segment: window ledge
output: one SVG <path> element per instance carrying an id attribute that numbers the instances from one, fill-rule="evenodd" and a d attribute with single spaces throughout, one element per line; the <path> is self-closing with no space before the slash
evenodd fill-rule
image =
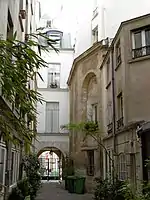
<path id="1" fill-rule="evenodd" d="M 131 63 L 138 62 L 150 59 L 150 55 L 145 55 L 147 56 L 143 56 L 138 58 L 133 58 L 133 59 L 128 61 L 128 63 Z"/>
<path id="2" fill-rule="evenodd" d="M 107 90 L 110 86 L 111 85 L 111 81 L 109 81 L 106 87 Z"/>

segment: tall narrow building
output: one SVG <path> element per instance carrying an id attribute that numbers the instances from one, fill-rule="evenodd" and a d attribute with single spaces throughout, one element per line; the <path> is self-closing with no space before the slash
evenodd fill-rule
<path id="1" fill-rule="evenodd" d="M 52 47 L 45 47 L 49 50 L 47 53 L 43 53 L 42 56 L 48 64 L 48 68 L 44 68 L 39 71 L 40 75 L 42 76 L 43 80 L 40 79 L 40 76 L 37 80 L 37 88 L 38 92 L 42 95 L 44 100 L 42 104 L 38 103 L 37 108 L 38 115 L 37 116 L 37 123 L 38 141 L 36 144 L 36 150 L 41 153 L 44 151 L 52 151 L 56 153 L 56 155 L 59 150 L 60 156 L 65 157 L 69 152 L 69 139 L 68 132 L 63 131 L 61 128 L 62 125 L 69 123 L 69 93 L 67 83 L 67 81 L 72 64 L 73 60 L 74 50 L 71 44 L 71 34 L 63 32 L 55 28 L 52 28 L 51 25 L 52 25 L 50 21 L 47 22 L 47 27 L 43 30 L 49 38 L 53 40 L 57 40 L 58 41 L 52 45 L 60 51 L 56 52 Z M 43 44 L 43 45 L 47 46 L 46 41 L 40 40 Z"/>

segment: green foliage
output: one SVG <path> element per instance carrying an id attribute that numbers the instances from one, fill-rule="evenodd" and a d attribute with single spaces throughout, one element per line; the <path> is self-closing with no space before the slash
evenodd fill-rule
<path id="1" fill-rule="evenodd" d="M 131 184 L 130 184 L 126 181 L 121 181 L 116 178 L 114 179 L 107 178 L 104 180 L 100 178 L 96 178 L 96 184 L 97 182 L 94 192 L 94 200 L 149 200 L 150 198 L 150 184 L 142 185 L 143 190 L 143 194 L 142 192 L 135 192 L 135 190 L 132 186 Z"/>
<path id="2" fill-rule="evenodd" d="M 23 163 L 24 169 L 26 173 L 27 178 L 30 186 L 30 192 L 31 200 L 34 200 L 37 194 L 37 191 L 40 189 L 41 185 L 41 177 L 39 172 L 40 168 L 40 165 L 37 155 L 31 155 L 33 154 L 26 156 L 25 156 L 23 160 Z"/>
<path id="3" fill-rule="evenodd" d="M 65 160 L 65 165 L 63 171 L 63 176 L 65 177 L 69 176 L 74 175 L 74 169 L 73 160 L 68 157 L 66 157 Z"/>
<path id="4" fill-rule="evenodd" d="M 12 189 L 12 190 L 8 198 L 8 200 L 15 200 L 13 199 L 18 200 L 24 200 L 26 196 L 28 196 L 30 193 L 30 186 L 27 178 L 24 179 L 18 182 L 16 187 Z"/>
<path id="5" fill-rule="evenodd" d="M 94 135 L 98 133 L 99 133 L 99 129 L 98 124 L 97 122 L 89 121 L 85 122 L 83 122 L 76 124 L 71 123 L 67 125 L 62 126 L 62 129 L 66 129 L 71 130 L 80 131 L 84 133 L 85 133 L 86 136 L 90 135 Z"/>
<path id="6" fill-rule="evenodd" d="M 121 194 L 121 189 L 123 185 L 123 182 L 117 179 L 116 179 L 112 181 L 112 180 L 107 178 L 104 180 L 100 178 L 96 178 L 95 180 L 97 184 L 96 185 L 94 192 L 94 200 L 124 200 L 124 197 L 122 192 Z"/>
<path id="7" fill-rule="evenodd" d="M 38 72 L 41 67 L 47 67 L 47 63 L 42 59 L 41 54 L 42 51 L 48 51 L 48 48 L 43 46 L 38 43 L 38 36 L 43 37 L 47 40 L 47 44 L 57 51 L 52 44 L 52 43 L 56 42 L 51 40 L 44 34 L 40 33 L 28 35 L 29 39 L 25 42 L 20 41 L 16 39 L 17 37 L 17 31 L 12 38 L 7 40 L 0 39 L 0 84 L 3 98 L 7 100 L 13 109 L 12 113 L 8 107 L 4 108 L 2 104 L 0 107 L 0 129 L 2 130 L 4 137 L 6 141 L 10 140 L 14 142 L 13 134 L 9 134 L 14 132 L 14 128 L 17 133 L 20 139 L 25 141 L 24 142 L 27 150 L 32 142 L 32 138 L 35 137 L 35 131 L 28 126 L 27 127 L 27 122 L 26 117 L 29 123 L 36 122 L 36 104 L 39 100 L 40 103 L 43 100 L 41 94 L 36 91 L 29 86 L 29 81 L 36 81 L 36 75 L 38 75 L 42 78 Z M 14 112 L 17 112 L 18 117 L 14 116 Z"/>

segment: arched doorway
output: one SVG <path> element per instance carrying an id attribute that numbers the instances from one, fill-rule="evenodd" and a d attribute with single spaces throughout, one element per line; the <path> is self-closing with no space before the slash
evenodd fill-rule
<path id="1" fill-rule="evenodd" d="M 62 180 L 63 172 L 64 155 L 63 154 L 60 150 L 55 147 L 45 147 L 38 152 L 38 156 L 40 163 L 41 168 L 41 172 L 42 180 Z"/>

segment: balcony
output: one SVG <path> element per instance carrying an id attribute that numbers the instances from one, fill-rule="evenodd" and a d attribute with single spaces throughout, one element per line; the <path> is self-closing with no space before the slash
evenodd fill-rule
<path id="1" fill-rule="evenodd" d="M 119 129 L 124 126 L 123 119 L 123 117 L 121 117 L 117 122 L 117 129 Z"/>
<path id="2" fill-rule="evenodd" d="M 111 134 L 113 129 L 113 123 L 111 123 L 107 125 L 107 130 L 108 134 Z"/>
<path id="3" fill-rule="evenodd" d="M 132 56 L 134 59 L 145 56 L 150 55 L 150 46 L 146 46 L 138 48 L 132 50 Z"/>

